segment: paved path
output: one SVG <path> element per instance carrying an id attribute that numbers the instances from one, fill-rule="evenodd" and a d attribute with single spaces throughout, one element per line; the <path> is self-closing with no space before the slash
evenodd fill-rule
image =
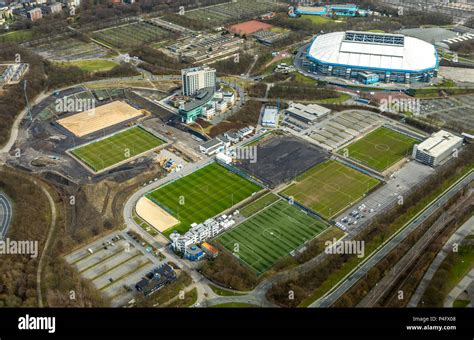
<path id="1" fill-rule="evenodd" d="M 52 243 L 52 238 L 56 228 L 56 217 L 57 215 L 55 202 L 54 201 L 48 190 L 41 186 L 41 189 L 47 198 L 51 209 L 51 222 L 46 241 L 44 245 L 38 265 L 37 272 L 37 293 L 38 307 L 43 307 L 43 299 L 42 294 L 41 283 L 42 273 L 44 268 L 47 263 L 47 255 L 50 251 L 51 241 Z"/>
<path id="2" fill-rule="evenodd" d="M 408 307 L 417 307 L 425 291 L 439 267 L 449 253 L 452 251 L 454 243 L 459 243 L 468 235 L 474 232 L 474 217 L 472 217 L 462 225 L 449 239 L 437 255 L 426 272 L 415 292 L 411 298 Z"/>
<path id="3" fill-rule="evenodd" d="M 445 204 L 457 193 L 467 185 L 474 179 L 474 171 L 471 172 L 453 185 L 427 207 L 410 220 L 403 228 L 382 244 L 370 255 L 339 282 L 335 288 L 319 299 L 313 302 L 309 307 L 329 307 L 334 303 L 354 285 L 362 278 L 366 276 L 369 270 L 393 250 L 436 211 Z"/>
<path id="4" fill-rule="evenodd" d="M 1 192 L 0 193 L 0 240 L 1 240 L 5 239 L 9 226 L 11 222 L 12 214 L 12 206 L 9 200 L 5 194 Z"/>
<path id="5" fill-rule="evenodd" d="M 466 290 L 474 281 L 474 267 L 450 292 L 447 297 L 444 303 L 444 307 L 453 307 L 453 304 L 460 294 Z"/>

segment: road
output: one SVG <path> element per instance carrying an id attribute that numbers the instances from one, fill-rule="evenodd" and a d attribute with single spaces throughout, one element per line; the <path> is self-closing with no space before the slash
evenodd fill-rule
<path id="1" fill-rule="evenodd" d="M 369 270 L 385 257 L 435 212 L 457 193 L 467 185 L 474 179 L 474 171 L 472 171 L 457 182 L 414 217 L 398 232 L 380 246 L 350 273 L 340 281 L 336 288 L 329 292 L 321 298 L 312 303 L 309 307 L 329 307 L 334 303 L 345 293 L 362 278 L 367 274 Z"/>
<path id="2" fill-rule="evenodd" d="M 4 193 L 0 192 L 0 240 L 4 240 L 8 231 L 9 226 L 11 222 L 12 214 L 12 207 L 11 203 L 7 197 Z"/>
<path id="3" fill-rule="evenodd" d="M 445 244 L 434 260 L 429 267 L 417 288 L 415 292 L 412 296 L 408 305 L 408 307 L 416 307 L 418 306 L 425 291 L 439 267 L 446 257 L 453 249 L 453 244 L 455 243 L 459 244 L 466 236 L 474 232 L 474 217 L 472 217 L 462 225 L 450 238 Z"/>

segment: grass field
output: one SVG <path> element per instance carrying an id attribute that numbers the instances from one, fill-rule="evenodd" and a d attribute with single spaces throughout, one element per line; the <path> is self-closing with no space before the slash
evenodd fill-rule
<path id="1" fill-rule="evenodd" d="M 61 65 L 70 66 L 75 66 L 87 72 L 91 72 L 92 73 L 102 71 L 108 71 L 112 69 L 116 66 L 118 66 L 118 64 L 112 61 L 108 60 L 77 60 L 75 61 L 67 62 Z"/>
<path id="2" fill-rule="evenodd" d="M 333 160 L 319 164 L 307 171 L 296 179 L 296 183 L 291 185 L 282 192 L 286 195 L 293 197 L 296 201 L 318 213 L 325 218 L 330 219 L 346 208 L 355 203 L 360 199 L 371 189 L 380 183 L 378 180 L 355 170 Z"/>
<path id="3" fill-rule="evenodd" d="M 279 198 L 278 196 L 272 193 L 268 193 L 241 209 L 240 212 L 243 216 L 248 217 L 261 210 L 265 207 L 280 199 Z"/>
<path id="4" fill-rule="evenodd" d="M 80 159 L 95 171 L 99 171 L 140 154 L 152 149 L 164 143 L 165 142 L 142 128 L 138 127 L 133 127 L 110 136 L 104 139 L 99 140 L 72 150 L 72 154 Z"/>
<path id="5" fill-rule="evenodd" d="M 165 235 L 169 235 L 175 230 L 181 233 L 186 232 L 192 223 L 200 223 L 222 212 L 248 197 L 254 192 L 258 192 L 261 188 L 255 184 L 239 176 L 216 163 L 211 164 L 167 185 L 163 186 L 148 194 L 147 197 L 162 207 L 178 219 L 180 223 L 164 232 Z"/>
<path id="6" fill-rule="evenodd" d="M 321 220 L 315 219 L 282 199 L 254 215 L 249 219 L 238 226 L 218 237 L 217 241 L 230 251 L 237 255 L 239 259 L 251 267 L 259 274 L 263 273 L 276 263 L 280 259 L 301 246 L 305 241 L 310 240 L 327 228 L 327 224 Z M 235 251 L 237 246 L 239 251 Z"/>
<path id="7" fill-rule="evenodd" d="M 12 31 L 7 33 L 1 34 L 0 35 L 0 42 L 14 42 L 19 43 L 30 40 L 35 36 L 35 32 L 31 30 L 19 30 L 15 31 Z"/>
<path id="8" fill-rule="evenodd" d="M 418 142 L 417 140 L 395 131 L 384 127 L 380 127 L 359 140 L 347 146 L 348 156 L 378 171 L 382 171 L 388 168 L 410 154 L 414 145 Z M 339 153 L 343 153 L 345 149 L 339 151 Z"/>

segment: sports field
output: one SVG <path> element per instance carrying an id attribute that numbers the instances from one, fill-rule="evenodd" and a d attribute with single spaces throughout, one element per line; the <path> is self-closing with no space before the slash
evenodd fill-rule
<path id="1" fill-rule="evenodd" d="M 333 160 L 319 164 L 307 171 L 296 179 L 296 183 L 283 190 L 284 195 L 293 197 L 295 201 L 315 211 L 325 218 L 329 219 L 333 217 L 343 210 L 357 202 L 360 199 L 371 189 L 379 184 L 379 180 L 371 177 Z"/>
<path id="2" fill-rule="evenodd" d="M 383 171 L 399 161 L 403 158 L 410 155 L 413 147 L 418 141 L 415 139 L 390 129 L 384 127 L 380 127 L 359 140 L 351 144 L 347 147 L 348 155 L 349 157 L 362 163 L 378 171 Z M 338 152 L 342 154 L 345 150 L 343 149 Z"/>
<path id="3" fill-rule="evenodd" d="M 159 146 L 165 143 L 165 142 L 139 126 L 135 126 L 112 135 L 104 139 L 101 139 L 72 150 L 72 154 L 79 158 L 93 170 L 97 172 L 121 162 L 134 157 Z"/>
<path id="4" fill-rule="evenodd" d="M 179 224 L 170 228 L 163 233 L 168 236 L 175 230 L 181 233 L 185 233 L 189 228 L 192 223 L 200 223 L 222 212 L 250 196 L 254 192 L 258 192 L 261 188 L 255 184 L 215 163 L 209 165 L 171 183 L 161 187 L 146 195 L 146 197 L 157 203 L 165 210 L 179 220 Z"/>
<path id="5" fill-rule="evenodd" d="M 329 226 L 324 221 L 315 219 L 284 200 L 279 201 L 262 210 L 231 230 L 218 237 L 217 241 L 239 258 L 242 261 L 251 267 L 259 274 L 263 273 L 276 263 L 279 259 L 290 254 L 290 252 L 302 246 L 305 241 L 311 240 Z"/>
<path id="6" fill-rule="evenodd" d="M 60 119 L 56 122 L 78 137 L 82 137 L 114 125 L 133 119 L 137 118 L 143 115 L 141 111 L 133 107 L 124 101 L 117 100 L 112 102 Z"/>

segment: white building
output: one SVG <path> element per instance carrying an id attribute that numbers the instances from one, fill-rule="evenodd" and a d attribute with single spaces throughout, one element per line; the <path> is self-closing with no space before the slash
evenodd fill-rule
<path id="1" fill-rule="evenodd" d="M 457 136 L 443 130 L 440 130 L 420 144 L 414 146 L 412 157 L 420 162 L 434 167 L 445 162 L 446 161 L 457 153 L 463 144 L 463 138 Z"/>
<path id="2" fill-rule="evenodd" d="M 235 221 L 229 216 L 223 215 L 215 219 L 211 218 L 199 224 L 193 223 L 188 231 L 183 235 L 178 234 L 180 233 L 173 233 L 170 237 L 172 241 L 172 245 L 175 251 L 183 252 L 189 247 L 195 244 L 201 243 L 207 240 L 216 236 L 222 232 L 226 230 L 235 224 Z"/>
<path id="3" fill-rule="evenodd" d="M 278 123 L 278 108 L 273 106 L 266 106 L 263 112 L 263 114 L 261 122 L 262 126 L 269 127 L 277 127 Z"/>
<path id="4" fill-rule="evenodd" d="M 208 155 L 212 155 L 223 151 L 225 147 L 224 143 L 220 140 L 216 138 L 208 141 L 199 146 L 201 152 Z"/>
<path id="5" fill-rule="evenodd" d="M 206 66 L 197 67 L 184 69 L 181 70 L 182 80 L 182 91 L 183 95 L 187 96 L 191 96 L 195 94 L 198 90 L 209 87 L 215 88 L 216 84 L 216 70 L 212 68 Z"/>
<path id="6" fill-rule="evenodd" d="M 331 110 L 322 106 L 315 104 L 304 105 L 297 103 L 294 104 L 286 110 L 286 113 L 295 118 L 307 124 L 311 124 L 314 122 L 319 121 L 328 116 Z"/>

